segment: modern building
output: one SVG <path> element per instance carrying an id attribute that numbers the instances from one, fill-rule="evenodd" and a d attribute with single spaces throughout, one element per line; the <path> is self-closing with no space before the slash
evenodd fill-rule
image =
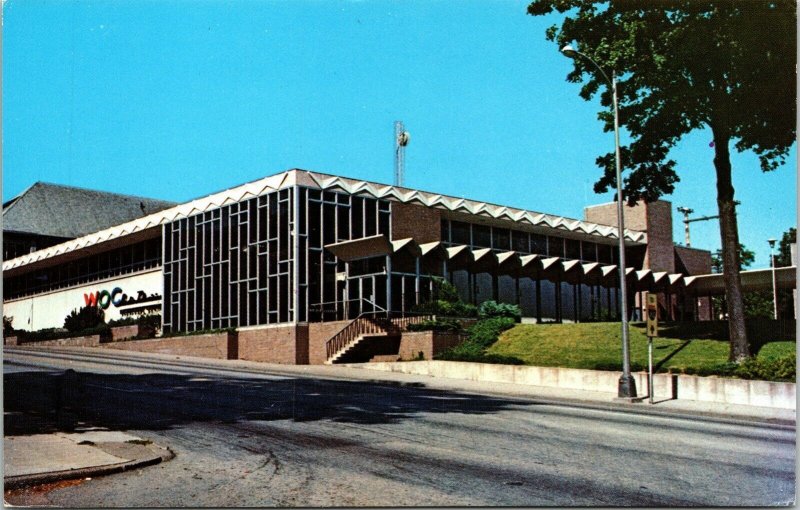
<path id="1" fill-rule="evenodd" d="M 14 328 L 34 330 L 61 326 L 69 311 L 96 302 L 111 318 L 160 309 L 164 333 L 237 327 L 240 352 L 253 359 L 291 363 L 322 363 L 330 356 L 324 345 L 342 325 L 365 313 L 397 318 L 410 315 L 415 306 L 432 298 L 435 277 L 452 281 L 466 302 L 479 303 L 491 299 L 519 304 L 527 321 L 618 320 L 618 235 L 614 203 L 586 208 L 584 220 L 569 218 L 315 172 L 293 169 L 179 205 L 173 205 L 3 262 L 4 315 L 14 317 Z M 633 309 L 640 308 L 641 292 L 659 292 L 663 317 L 688 320 L 709 318 L 708 300 L 692 288 L 699 274 L 710 273 L 710 252 L 675 245 L 672 240 L 671 204 L 660 201 L 627 208 L 624 236 Z"/>

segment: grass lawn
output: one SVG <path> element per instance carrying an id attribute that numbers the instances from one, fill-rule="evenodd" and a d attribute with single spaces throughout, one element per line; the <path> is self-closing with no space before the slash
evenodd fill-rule
<path id="1" fill-rule="evenodd" d="M 487 353 L 519 358 L 527 365 L 606 370 L 621 370 L 621 338 L 620 323 L 579 323 L 564 324 L 518 325 L 502 334 L 497 342 L 487 349 Z M 698 323 L 669 323 L 659 330 L 661 337 L 654 339 L 654 364 L 661 373 L 667 371 L 697 373 L 728 362 L 729 343 L 724 340 L 724 332 L 718 330 L 719 325 Z M 647 351 L 648 343 L 643 323 L 630 323 L 630 330 L 632 371 L 647 370 Z M 758 351 L 758 358 L 777 358 L 795 352 L 796 344 L 792 341 L 766 341 Z"/>

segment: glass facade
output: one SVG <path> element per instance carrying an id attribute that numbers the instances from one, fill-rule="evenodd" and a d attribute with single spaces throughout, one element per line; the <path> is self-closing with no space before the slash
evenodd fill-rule
<path id="1" fill-rule="evenodd" d="M 556 236 L 528 232 L 506 228 L 443 219 L 441 223 L 441 239 L 445 244 L 454 245 L 463 244 L 475 249 L 490 248 L 499 252 L 506 251 L 514 251 L 525 254 L 538 254 L 553 257 L 581 260 L 587 262 L 599 262 L 605 264 L 616 264 L 618 259 L 618 247 L 610 244 L 603 244 L 577 240 Z"/>
<path id="2" fill-rule="evenodd" d="M 161 263 L 161 237 L 136 243 L 50 267 L 36 270 L 17 276 L 4 279 L 4 299 L 9 300 L 75 286 L 116 276 L 134 273 L 140 271 L 159 267 Z"/>
<path id="3" fill-rule="evenodd" d="M 164 225 L 164 306 L 162 311 L 165 331 L 189 331 L 290 322 L 294 319 L 295 306 L 291 289 L 294 259 L 293 233 L 294 225 L 293 217 L 294 197 L 291 188 L 234 203 Z"/>

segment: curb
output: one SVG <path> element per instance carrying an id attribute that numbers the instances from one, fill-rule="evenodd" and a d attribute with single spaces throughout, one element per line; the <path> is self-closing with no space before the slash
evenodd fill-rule
<path id="1" fill-rule="evenodd" d="M 4 490 L 15 489 L 67 480 L 82 478 L 103 476 L 127 471 L 161 463 L 170 460 L 175 457 L 174 453 L 168 448 L 157 446 L 164 452 L 147 457 L 132 460 L 120 463 L 67 470 L 39 473 L 27 475 L 9 476 L 4 478 Z"/>

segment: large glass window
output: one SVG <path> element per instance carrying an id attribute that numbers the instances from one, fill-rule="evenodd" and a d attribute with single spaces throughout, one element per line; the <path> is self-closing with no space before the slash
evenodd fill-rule
<path id="1" fill-rule="evenodd" d="M 293 296 L 290 292 L 294 252 L 293 219 L 293 190 L 286 189 L 178 220 L 164 227 L 165 246 L 169 247 L 164 262 L 164 293 L 166 305 L 163 310 L 164 331 L 189 331 L 292 321 L 294 310 Z M 321 242 L 318 229 L 313 229 L 316 242 Z"/>
<path id="2" fill-rule="evenodd" d="M 4 299 L 12 299 L 85 284 L 91 282 L 161 266 L 161 238 L 159 237 L 79 259 L 48 268 L 44 268 L 4 280 Z"/>

